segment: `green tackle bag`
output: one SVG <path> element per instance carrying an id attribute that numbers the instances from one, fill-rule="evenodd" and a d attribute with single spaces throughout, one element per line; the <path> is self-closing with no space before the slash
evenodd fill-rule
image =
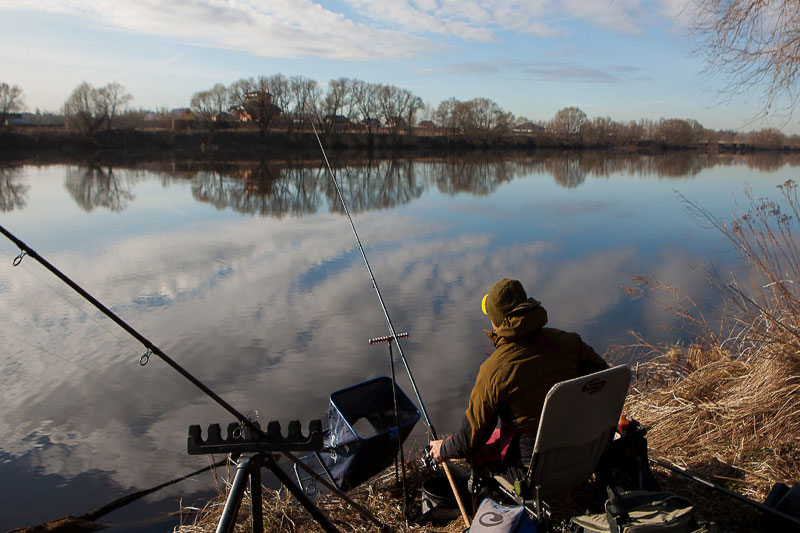
<path id="1" fill-rule="evenodd" d="M 699 518 L 695 509 L 690 501 L 670 492 L 628 491 L 617 495 L 609 490 L 609 498 L 605 504 L 605 513 L 578 516 L 571 519 L 567 531 L 577 533 L 701 533 L 710 531 L 705 523 Z"/>

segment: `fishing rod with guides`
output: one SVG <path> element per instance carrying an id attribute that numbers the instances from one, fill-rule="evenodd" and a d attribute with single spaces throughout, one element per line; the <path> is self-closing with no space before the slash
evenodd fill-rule
<path id="1" fill-rule="evenodd" d="M 332 170 L 325 150 L 313 120 L 311 122 L 314 134 L 321 150 L 328 173 L 334 185 L 336 192 L 353 232 L 362 258 L 367 270 L 385 319 L 389 334 L 386 338 L 389 342 L 391 359 L 391 344 L 393 340 L 407 374 L 418 403 L 429 434 L 432 440 L 438 440 L 436 431 L 429 417 L 426 409 L 399 340 L 402 336 L 397 333 L 392 322 L 371 267 L 359 237 L 353 220 L 336 178 Z M 470 522 L 446 460 L 441 463 L 457 502 L 466 526 L 470 527 Z M 394 368 L 392 359 L 392 378 L 394 388 Z"/>
<path id="2" fill-rule="evenodd" d="M 158 357 L 236 418 L 240 424 L 258 438 L 267 440 L 268 436 L 258 423 L 243 414 L 197 378 L 150 340 L 140 333 L 83 288 L 2 225 L 0 225 L 0 233 L 16 245 L 21 251 L 12 262 L 14 266 L 20 265 L 23 259 L 28 256 L 35 260 L 90 303 L 144 346 L 146 350 L 140 359 L 140 365 L 145 366 L 153 354 Z M 339 497 L 365 518 L 383 530 L 387 527 L 371 513 L 349 497 L 344 492 L 314 471 L 301 460 L 289 451 L 283 450 L 279 453 L 285 457 Z M 270 463 L 276 460 L 272 453 L 264 453 Z"/>

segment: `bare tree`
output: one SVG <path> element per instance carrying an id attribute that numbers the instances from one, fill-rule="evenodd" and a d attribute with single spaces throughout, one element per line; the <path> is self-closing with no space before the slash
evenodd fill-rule
<path id="1" fill-rule="evenodd" d="M 227 89 L 228 97 L 228 102 L 231 107 L 244 106 L 247 95 L 256 91 L 258 87 L 256 80 L 252 78 L 242 78 L 232 83 Z"/>
<path id="2" fill-rule="evenodd" d="M 350 83 L 354 109 L 361 122 L 365 126 L 369 138 L 372 139 L 378 128 L 380 110 L 381 108 L 378 94 L 380 90 L 380 86 L 376 84 L 372 84 L 361 80 L 352 80 Z"/>
<path id="3" fill-rule="evenodd" d="M 401 129 L 409 129 L 413 126 L 414 118 L 417 110 L 421 109 L 423 103 L 421 99 L 406 89 L 400 88 L 393 85 L 382 85 L 378 91 L 378 101 L 383 118 L 393 136 L 397 136 Z"/>
<path id="4" fill-rule="evenodd" d="M 75 88 L 64 104 L 63 111 L 68 124 L 73 127 L 85 133 L 90 134 L 96 131 L 106 120 L 107 109 L 102 99 L 98 90 L 85 81 Z"/>
<path id="5" fill-rule="evenodd" d="M 453 135 L 458 131 L 459 125 L 457 117 L 456 109 L 459 103 L 455 98 L 441 101 L 434 114 L 435 120 L 437 122 L 438 126 L 444 129 L 446 133 Z"/>
<path id="6" fill-rule="evenodd" d="M 465 102 L 470 123 L 468 129 L 486 134 L 490 132 L 500 134 L 510 131 L 513 118 L 512 114 L 503 110 L 498 104 L 487 98 L 476 98 L 466 103 Z"/>
<path id="7" fill-rule="evenodd" d="M 97 92 L 100 104 L 104 112 L 107 129 L 111 129 L 113 121 L 129 102 L 133 100 L 133 96 L 127 92 L 124 86 L 117 82 L 112 82 L 97 90 Z"/>
<path id="8" fill-rule="evenodd" d="M 215 117 L 227 110 L 228 98 L 228 90 L 223 84 L 217 83 L 210 90 L 194 93 L 190 102 L 190 109 L 207 121 L 211 121 Z"/>
<path id="9" fill-rule="evenodd" d="M 23 91 L 19 86 L 15 85 L 11 86 L 3 81 L 0 85 L 0 127 L 4 126 L 8 118 L 11 113 L 16 113 L 23 110 L 25 107 L 23 99 Z"/>
<path id="10" fill-rule="evenodd" d="M 587 116 L 583 111 L 576 107 L 568 107 L 558 111 L 550 123 L 551 129 L 556 133 L 569 136 L 574 136 L 579 134 L 583 125 L 587 122 Z"/>
<path id="11" fill-rule="evenodd" d="M 800 79 L 800 3 L 793 0 L 766 1 L 760 0 L 694 0 L 698 11 L 693 31 L 698 40 L 695 50 L 706 58 L 707 72 L 711 74 L 722 74 L 728 82 L 721 95 L 731 97 L 755 90 L 761 97 L 761 114 L 766 115 L 777 102 L 789 115 L 798 103 L 798 83 Z"/>
<path id="12" fill-rule="evenodd" d="M 352 103 L 351 92 L 352 83 L 346 78 L 341 78 L 329 81 L 326 94 L 322 103 L 322 112 L 327 115 L 342 115 L 348 118 L 352 118 L 351 106 Z"/>
<path id="13" fill-rule="evenodd" d="M 308 118 L 319 120 L 319 105 L 321 98 L 322 91 L 318 84 L 315 80 L 301 76 L 292 76 L 288 81 L 291 108 L 290 117 L 291 125 L 298 126 L 304 126 Z"/>
<path id="14" fill-rule="evenodd" d="M 289 80 L 283 75 L 279 73 L 266 77 L 259 77 L 259 86 L 268 89 L 272 98 L 272 104 L 277 107 L 277 111 L 285 116 L 290 108 L 291 97 L 289 87 Z"/>

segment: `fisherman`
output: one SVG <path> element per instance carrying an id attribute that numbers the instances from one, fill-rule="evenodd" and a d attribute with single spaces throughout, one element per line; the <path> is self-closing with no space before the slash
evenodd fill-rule
<path id="1" fill-rule="evenodd" d="M 484 464 L 490 468 L 500 462 L 500 467 L 524 467 L 529 463 L 546 394 L 554 384 L 608 368 L 608 364 L 577 334 L 544 327 L 547 322 L 547 314 L 539 301 L 528 297 L 521 283 L 516 280 L 504 278 L 493 285 L 482 301 L 482 310 L 491 319 L 492 331 L 484 330 L 496 349 L 481 365 L 464 417 L 457 432 L 443 440 L 432 441 L 429 446 L 431 454 L 438 462 L 451 458 L 467 458 L 473 465 Z M 496 427 L 499 418 L 500 428 Z"/>

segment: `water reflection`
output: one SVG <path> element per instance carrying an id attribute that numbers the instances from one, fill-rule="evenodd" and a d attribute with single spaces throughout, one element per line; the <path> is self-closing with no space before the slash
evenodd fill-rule
<path id="1" fill-rule="evenodd" d="M 253 166 L 241 166 L 232 170 L 199 170 L 190 178 L 193 197 L 199 201 L 212 204 L 218 209 L 229 208 L 241 213 L 269 216 L 280 218 L 287 215 L 299 215 L 316 213 L 322 203 L 323 189 L 321 185 L 325 176 L 320 168 L 296 167 L 283 167 L 263 161 Z"/>
<path id="2" fill-rule="evenodd" d="M 91 165 L 87 167 L 69 167 L 66 174 L 65 187 L 80 207 L 89 213 L 96 208 L 104 208 L 116 212 L 125 210 L 134 199 L 128 179 L 115 175 L 113 167 L 102 168 L 98 166 Z"/>
<path id="3" fill-rule="evenodd" d="M 367 346 L 366 339 L 385 334 L 385 324 L 332 185 L 320 161 L 253 161 L 244 163 L 145 163 L 129 169 L 104 166 L 29 168 L 3 174 L 23 199 L 8 218 L 27 241 L 226 399 L 243 410 L 258 409 L 263 420 L 322 417 L 331 391 L 389 371 L 384 349 Z M 682 163 L 674 154 L 613 156 L 592 152 L 507 158 L 492 155 L 416 160 L 332 161 L 346 200 L 360 215 L 356 223 L 396 328 L 412 332 L 406 353 L 429 411 L 443 433 L 457 426 L 486 345 L 479 297 L 501 274 L 523 279 L 531 294 L 543 301 L 553 326 L 578 331 L 601 352 L 632 329 L 651 332 L 680 323 L 647 302 L 629 303 L 620 288 L 635 274 L 649 273 L 685 289 L 699 302 L 711 292 L 685 265 L 718 243 L 703 239 L 678 205 L 663 201 L 673 185 L 660 177 L 697 176 L 695 190 L 717 199 L 730 182 L 700 171 L 721 161 L 730 166 L 797 164 L 795 156 L 768 157 L 763 164 L 732 156 L 716 157 L 692 154 Z M 0 387 L 4 392 L 0 462 L 25 472 L 59 476 L 67 492 L 82 494 L 86 472 L 95 473 L 104 489 L 59 512 L 83 512 L 133 488 L 145 488 L 205 464 L 185 454 L 186 426 L 229 421 L 229 417 L 154 358 L 144 369 L 138 365 L 141 348 L 92 311 L 29 259 L 13 270 L 8 244 L 0 261 L 0 328 L 5 350 L 0 362 Z M 26 512 L 36 491 L 22 481 L 9 505 L 20 513 L 14 523 L 0 515 L 0 529 L 35 521 L 40 515 Z M 748 176 L 770 185 L 787 178 L 750 172 Z M 595 177 L 605 179 L 597 188 L 580 186 Z M 229 216 L 228 210 L 257 216 Z"/>
<path id="4" fill-rule="evenodd" d="M 21 182 L 23 179 L 19 168 L 6 168 L 0 167 L 0 211 L 6 212 L 24 208 L 26 204 L 26 199 L 30 186 Z"/>
<path id="5" fill-rule="evenodd" d="M 771 173 L 784 165 L 800 165 L 800 155 L 771 152 L 742 155 L 671 152 L 655 155 L 617 154 L 595 151 L 570 153 L 535 153 L 529 156 L 510 158 L 504 154 L 461 155 L 446 158 L 367 160 L 333 164 L 344 197 L 353 212 L 390 208 L 409 203 L 431 188 L 449 195 L 465 193 L 481 196 L 492 194 L 501 184 L 532 174 L 549 175 L 560 186 L 570 190 L 579 187 L 590 177 L 605 178 L 613 175 L 652 176 L 674 179 L 692 178 L 705 169 L 721 165 L 742 165 Z M 288 215 L 299 216 L 317 213 L 326 206 L 333 211 L 341 211 L 336 192 L 329 180 L 321 161 L 262 161 L 231 164 L 176 163 L 148 164 L 148 171 L 160 174 L 164 183 L 191 180 L 193 198 L 221 209 L 231 209 L 240 213 L 280 218 Z M 119 177 L 111 167 L 88 166 L 69 170 L 65 185 L 77 203 L 87 211 L 100 207 L 115 211 L 124 210 L 134 198 L 131 192 L 131 176 Z M 18 198 L 25 188 L 10 189 L 11 185 L 4 185 L 4 198 Z M 23 199 L 12 205 L 24 206 Z"/>
<path id="6" fill-rule="evenodd" d="M 390 208 L 409 203 L 432 188 L 449 195 L 464 193 L 480 196 L 492 194 L 500 185 L 531 174 L 551 176 L 555 183 L 566 189 L 574 189 L 584 184 L 587 178 L 606 178 L 613 175 L 652 176 L 673 179 L 693 178 L 702 171 L 711 167 L 740 165 L 771 173 L 784 166 L 800 164 L 800 154 L 769 152 L 744 155 L 671 152 L 656 155 L 616 154 L 599 151 L 539 152 L 524 156 L 490 153 L 453 156 L 445 158 L 358 160 L 333 164 L 344 197 L 353 212 Z M 126 209 L 134 199 L 131 187 L 144 171 L 160 175 L 165 186 L 175 182 L 191 181 L 192 196 L 198 201 L 242 213 L 276 218 L 314 214 L 326 207 L 335 213 L 342 210 L 334 189 L 328 178 L 322 161 L 263 160 L 231 163 L 149 163 L 134 169 L 95 165 L 69 168 L 64 184 L 78 205 L 87 212 L 100 207 L 117 212 Z M 17 183 L 13 169 L 0 169 L 0 209 L 6 211 L 24 207 L 27 186 Z"/>

